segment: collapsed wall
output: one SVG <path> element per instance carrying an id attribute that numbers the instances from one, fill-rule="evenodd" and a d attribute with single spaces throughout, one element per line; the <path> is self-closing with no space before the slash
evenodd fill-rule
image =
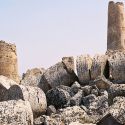
<path id="1" fill-rule="evenodd" d="M 13 81 L 19 82 L 18 70 L 17 59 L 16 46 L 14 44 L 10 44 L 3 41 L 0 41 L 0 75 L 3 75 L 9 78 L 15 80 Z"/>

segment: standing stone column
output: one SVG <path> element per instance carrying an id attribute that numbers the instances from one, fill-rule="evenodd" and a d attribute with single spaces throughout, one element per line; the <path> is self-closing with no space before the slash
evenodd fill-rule
<path id="1" fill-rule="evenodd" d="M 107 44 L 107 50 L 124 50 L 125 48 L 125 19 L 124 4 L 121 2 L 114 3 L 112 0 L 110 3 L 109 1 L 108 12 L 108 29 Z"/>
<path id="2" fill-rule="evenodd" d="M 2 75 L 14 80 L 15 81 L 18 83 L 19 81 L 18 70 L 17 61 L 16 46 L 13 44 L 5 43 L 4 41 L 0 41 L 0 75 Z"/>

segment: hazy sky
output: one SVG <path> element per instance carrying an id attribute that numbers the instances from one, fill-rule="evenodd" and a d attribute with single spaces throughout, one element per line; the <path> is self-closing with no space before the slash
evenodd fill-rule
<path id="1" fill-rule="evenodd" d="M 29 68 L 40 67 L 44 67 L 46 68 L 60 61 L 63 56 L 75 56 L 88 53 L 88 54 L 93 55 L 96 53 L 105 53 L 106 49 L 107 33 L 107 14 L 108 0 L 0 0 L 0 39 L 8 42 L 15 43 L 17 47 L 18 58 L 19 68 L 20 73 L 25 72 Z"/>

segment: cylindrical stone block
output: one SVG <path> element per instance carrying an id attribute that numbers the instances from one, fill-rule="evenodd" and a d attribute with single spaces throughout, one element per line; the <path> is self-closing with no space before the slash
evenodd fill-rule
<path id="1" fill-rule="evenodd" d="M 108 28 L 107 43 L 107 50 L 124 50 L 125 48 L 125 19 L 124 4 L 120 2 L 114 3 L 112 0 L 110 3 L 109 1 L 108 12 Z"/>
<path id="2" fill-rule="evenodd" d="M 18 67 L 17 59 L 16 46 L 13 44 L 5 43 L 4 41 L 0 41 L 0 75 L 3 75 L 11 79 L 12 79 L 18 83 L 19 83 Z"/>
<path id="3" fill-rule="evenodd" d="M 99 76 L 102 76 L 104 73 L 105 68 L 107 60 L 108 60 L 106 55 L 95 55 L 92 61 L 91 74 L 91 79 L 94 80 Z"/>
<path id="4" fill-rule="evenodd" d="M 33 125 L 33 115 L 30 104 L 28 101 L 24 101 L 20 100 L 16 101 L 17 100 L 10 100 L 12 101 L 8 101 L 0 102 L 0 125 Z"/>
<path id="5" fill-rule="evenodd" d="M 90 81 L 91 77 L 90 68 L 91 70 L 92 61 L 91 57 L 88 55 L 80 55 L 82 56 L 77 56 L 76 63 L 77 70 L 78 78 L 81 84 L 85 85 L 86 84 Z"/>
<path id="6" fill-rule="evenodd" d="M 125 81 L 125 53 L 121 53 L 123 52 L 119 53 L 116 53 L 110 56 L 108 60 L 109 64 L 109 68 L 110 70 L 109 69 L 110 73 L 109 71 L 110 79 L 115 83 L 124 83 Z"/>
<path id="7" fill-rule="evenodd" d="M 29 86 L 25 86 L 19 85 L 21 86 L 17 85 L 13 85 L 8 91 L 8 100 L 16 100 L 21 99 L 27 101 L 29 101 L 32 109 L 33 111 L 34 117 L 36 117 L 46 112 L 47 107 L 47 103 L 45 94 L 44 93 L 40 88 L 36 87 Z"/>

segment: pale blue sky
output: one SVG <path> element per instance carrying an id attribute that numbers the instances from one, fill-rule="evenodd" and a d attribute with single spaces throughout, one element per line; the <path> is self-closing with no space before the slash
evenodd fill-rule
<path id="1" fill-rule="evenodd" d="M 107 31 L 107 14 L 108 0 L 0 0 L 0 39 L 16 44 L 17 48 L 19 68 L 20 73 L 25 72 L 29 68 L 40 67 L 44 67 L 46 68 L 52 65 L 61 60 L 62 56 L 75 56 L 88 53 L 88 54 L 93 55 L 96 53 L 105 53 L 106 49 Z"/>

